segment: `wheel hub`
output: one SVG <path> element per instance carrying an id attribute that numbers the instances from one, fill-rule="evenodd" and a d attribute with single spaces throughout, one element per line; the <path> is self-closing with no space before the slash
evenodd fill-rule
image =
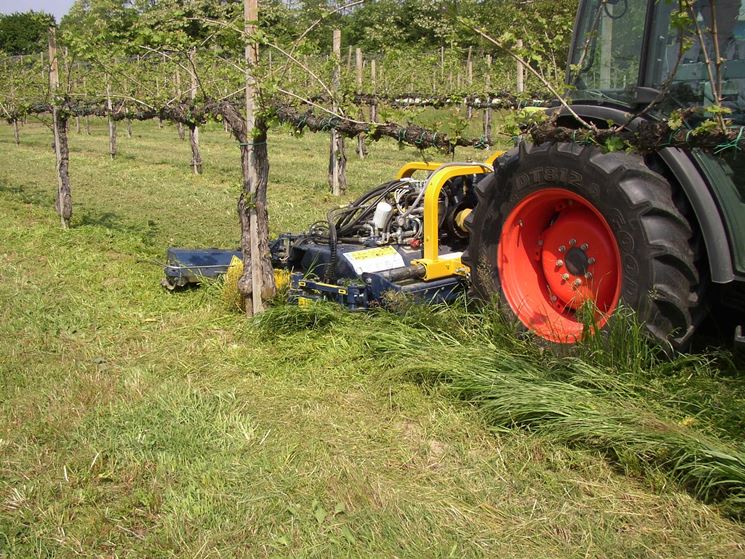
<path id="1" fill-rule="evenodd" d="M 567 268 L 570 274 L 577 276 L 583 276 L 588 270 L 588 262 L 589 258 L 585 252 L 582 249 L 574 247 L 568 251 L 565 258 Z"/>
<path id="2" fill-rule="evenodd" d="M 589 207 L 564 200 L 555 205 L 553 213 L 542 233 L 543 249 L 540 254 L 541 263 L 550 300 L 554 307 L 564 312 L 575 310 L 588 300 L 593 301 L 604 311 L 607 304 L 605 291 L 598 289 L 597 278 L 611 271 L 593 256 L 596 250 L 601 254 L 608 254 L 613 248 L 604 225 Z"/>

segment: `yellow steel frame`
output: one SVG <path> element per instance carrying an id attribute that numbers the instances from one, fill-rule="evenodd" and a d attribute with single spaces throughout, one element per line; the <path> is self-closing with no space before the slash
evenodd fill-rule
<path id="1" fill-rule="evenodd" d="M 443 163 L 418 161 L 407 163 L 400 168 L 396 176 L 399 179 L 411 177 L 416 171 L 426 171 L 431 173 L 428 178 L 425 187 L 424 210 L 424 229 L 423 258 L 413 261 L 412 264 L 422 265 L 425 269 L 424 281 L 438 279 L 458 274 L 465 274 L 469 268 L 462 263 L 460 256 L 442 258 L 439 254 L 439 196 L 444 185 L 450 180 L 456 177 L 492 171 L 492 166 L 495 160 L 502 155 L 505 151 L 494 151 L 484 163 Z"/>
<path id="2" fill-rule="evenodd" d="M 504 151 L 494 151 L 485 161 L 486 164 L 493 166 L 495 162 L 495 161 L 505 153 L 507 153 Z"/>
<path id="3" fill-rule="evenodd" d="M 466 272 L 467 268 L 461 261 L 460 257 L 442 258 L 439 254 L 439 196 L 444 185 L 450 180 L 456 177 L 492 171 L 492 167 L 484 163 L 451 163 L 442 165 L 429 177 L 425 186 L 423 225 L 424 229 L 423 258 L 411 263 L 424 266 L 425 270 L 424 280 L 432 280 Z"/>
<path id="4" fill-rule="evenodd" d="M 396 179 L 408 178 L 418 171 L 424 171 L 433 172 L 443 165 L 441 162 L 432 162 L 417 161 L 413 162 L 409 162 L 403 165 L 396 174 Z M 493 166 L 495 160 L 506 152 L 498 150 L 493 152 L 484 162 L 488 165 Z"/>

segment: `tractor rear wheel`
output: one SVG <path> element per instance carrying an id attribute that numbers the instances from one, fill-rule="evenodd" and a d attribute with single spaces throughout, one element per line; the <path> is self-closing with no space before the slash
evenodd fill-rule
<path id="1" fill-rule="evenodd" d="M 699 278 L 692 243 L 692 227 L 674 201 L 673 188 L 663 176 L 651 170 L 638 155 L 623 153 L 602 153 L 598 148 L 568 143 L 536 146 L 526 143 L 500 158 L 497 172 L 477 185 L 478 204 L 467 220 L 471 239 L 462 260 L 470 266 L 473 293 L 482 300 L 495 300 L 527 329 L 552 343 L 571 344 L 583 338 L 588 320 L 586 303 L 591 303 L 595 314 L 588 317 L 599 328 L 605 326 L 620 302 L 634 309 L 652 336 L 680 350 L 686 345 L 695 328 Z"/>

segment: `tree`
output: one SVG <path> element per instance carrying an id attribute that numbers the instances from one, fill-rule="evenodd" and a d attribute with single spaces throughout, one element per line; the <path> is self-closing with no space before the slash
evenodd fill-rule
<path id="1" fill-rule="evenodd" d="M 45 49 L 48 29 L 55 24 L 54 18 L 51 14 L 33 11 L 19 12 L 8 15 L 0 15 L 0 51 L 13 55 L 30 54 L 35 54 Z"/>
<path id="2" fill-rule="evenodd" d="M 94 53 L 102 53 L 109 59 L 112 54 L 121 54 L 127 51 L 133 42 L 135 25 L 137 20 L 137 13 L 131 8 L 129 0 L 76 0 L 67 15 L 62 18 L 61 27 L 64 43 L 72 49 L 75 53 L 84 57 L 89 57 Z"/>

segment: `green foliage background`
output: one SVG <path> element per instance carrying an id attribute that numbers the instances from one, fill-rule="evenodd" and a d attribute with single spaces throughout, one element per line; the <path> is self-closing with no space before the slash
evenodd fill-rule
<path id="1" fill-rule="evenodd" d="M 304 37 L 301 51 L 310 53 L 330 51 L 331 28 L 341 27 L 343 44 L 357 46 L 368 52 L 384 53 L 393 49 L 412 48 L 430 50 L 440 47 L 484 47 L 481 41 L 458 26 L 457 17 L 466 18 L 496 37 L 509 31 L 538 51 L 550 53 L 563 65 L 577 4 L 576 0 L 557 2 L 546 0 L 524 3 L 508 1 L 390 0 L 373 0 L 330 14 L 340 3 L 317 0 L 285 1 L 265 0 L 260 3 L 260 27 L 271 40 L 285 45 L 298 38 L 319 19 L 324 19 Z M 242 3 L 235 0 L 220 3 L 209 0 L 184 1 L 180 0 L 77 0 L 61 25 L 66 37 L 92 41 L 101 45 L 119 45 L 130 54 L 136 54 L 143 45 L 180 47 L 208 42 L 212 47 L 229 50 L 240 50 L 238 31 L 241 27 Z"/>
<path id="2" fill-rule="evenodd" d="M 11 55 L 30 54 L 38 52 L 44 48 L 46 44 L 48 28 L 55 23 L 52 15 L 40 12 L 30 11 L 28 12 L 5 15 L 0 14 L 0 51 Z"/>

